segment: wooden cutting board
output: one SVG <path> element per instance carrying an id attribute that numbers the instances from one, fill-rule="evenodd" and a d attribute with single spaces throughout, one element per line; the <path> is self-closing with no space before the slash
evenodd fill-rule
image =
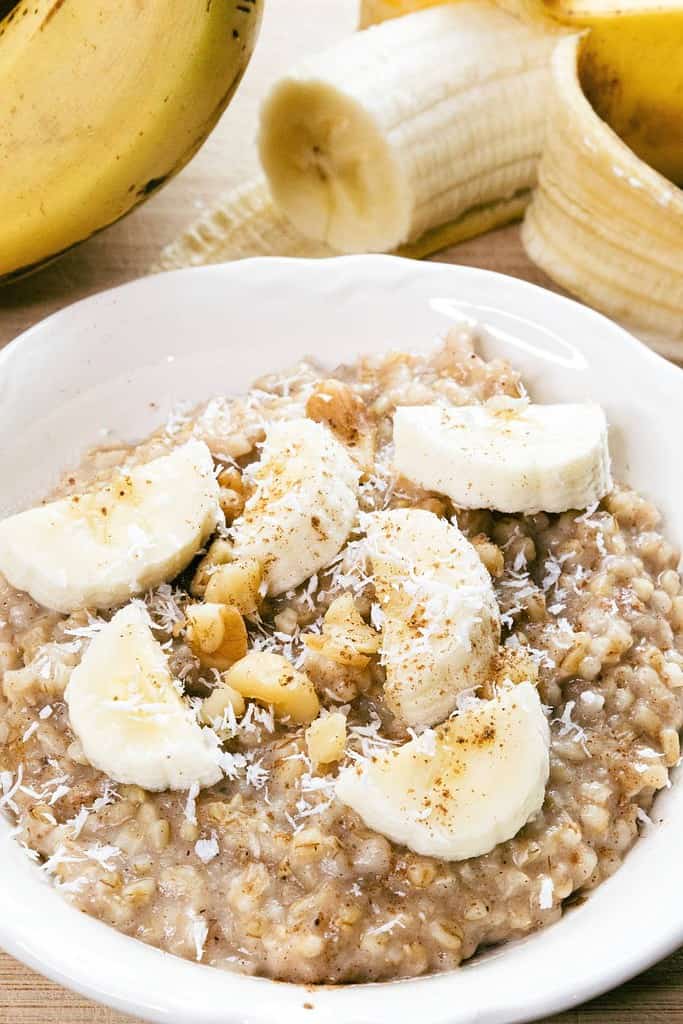
<path id="1" fill-rule="evenodd" d="M 253 145 L 259 98 L 269 83 L 297 56 L 329 44 L 354 27 L 356 0 L 269 0 L 258 49 L 238 94 L 216 131 L 191 165 L 159 195 L 122 222 L 109 229 L 38 274 L 0 291 L 0 347 L 48 314 L 80 298 L 145 274 L 164 244 L 172 239 L 219 193 L 248 178 L 257 169 Z M 683 1024 L 683 950 L 611 994 L 555 1019 L 566 1024 L 660 1024 Z M 0 1024 L 129 1024 L 133 1021 L 81 998 L 40 977 L 7 956 L 0 953 Z M 447 262 L 484 267 L 554 288 L 551 282 L 528 261 L 522 249 L 517 227 L 509 227 L 442 253 L 437 258 Z"/>

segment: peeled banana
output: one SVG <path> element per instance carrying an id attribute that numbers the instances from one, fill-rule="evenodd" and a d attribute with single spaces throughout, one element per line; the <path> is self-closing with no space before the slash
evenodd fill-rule
<path id="1" fill-rule="evenodd" d="M 21 0 L 0 23 L 0 191 L 2 210 L 0 221 L 0 279 L 26 272 L 116 220 L 154 192 L 193 156 L 230 100 L 249 59 L 258 29 L 262 0 L 147 0 L 100 0 Z"/>
<path id="2" fill-rule="evenodd" d="M 462 2 L 420 11 L 388 22 L 346 39 L 331 50 L 305 61 L 277 82 L 262 107 L 258 148 L 275 203 L 301 233 L 342 252 L 387 251 L 415 242 L 427 232 L 490 205 L 513 201 L 514 211 L 534 182 L 543 136 L 550 58 L 557 34 L 543 23 L 531 24 L 487 2 Z"/>
<path id="3" fill-rule="evenodd" d="M 554 88 L 546 143 L 540 167 L 539 185 L 523 225 L 522 238 L 529 256 L 563 287 L 628 326 L 664 354 L 679 357 L 683 338 L 683 192 L 638 157 L 595 112 L 581 87 L 583 40 L 575 35 L 559 42 L 553 60 Z"/>
<path id="4" fill-rule="evenodd" d="M 257 256 L 274 255 L 313 258 L 338 255 L 340 251 L 327 240 L 307 236 L 292 221 L 286 211 L 274 202 L 267 182 L 260 176 L 229 193 L 194 223 L 178 238 L 165 247 L 152 271 L 167 270 Z M 502 187 L 500 197 L 471 201 L 478 187 L 476 177 L 465 190 L 462 203 L 454 207 L 456 214 L 446 213 L 447 221 L 431 225 L 415 238 L 396 246 L 397 254 L 413 258 L 422 258 L 447 246 L 456 244 L 512 221 L 521 219 L 530 199 L 533 175 L 526 164 L 519 180 L 513 176 L 512 184 Z M 484 4 L 481 59 L 483 67 L 496 66 L 499 51 L 506 45 L 499 35 L 487 40 L 485 31 L 491 5 Z M 420 0 L 381 0 L 382 14 L 376 11 L 371 20 L 379 20 L 420 7 L 434 5 Z M 503 22 L 512 30 L 512 45 L 517 48 L 520 26 L 516 17 L 493 14 L 497 26 Z M 368 65 L 363 72 L 367 90 L 372 88 L 371 60 L 378 54 L 369 46 Z M 483 155 L 483 167 L 489 169 L 489 161 L 497 159 L 494 148 L 495 140 L 490 137 L 487 151 Z M 421 72 L 416 63 L 412 73 L 406 68 L 406 79 L 420 83 Z M 515 130 L 519 131 L 525 112 L 516 110 Z M 409 37 L 415 24 L 411 17 L 401 34 Z M 537 127 L 542 121 L 543 114 L 540 110 L 534 119 Z M 364 32 L 360 50 L 367 46 L 368 35 Z M 411 62 L 409 53 L 404 53 L 402 66 Z M 380 54 L 380 67 L 386 63 L 386 54 Z M 445 81 L 451 76 L 442 65 Z M 549 61 L 551 44 L 547 45 L 546 57 Z M 404 94 L 404 81 L 396 86 Z M 487 133 L 483 120 L 480 129 Z M 336 60 L 336 51 L 332 51 L 332 59 Z M 469 45 L 467 36 L 462 45 Z M 368 0 L 368 9 L 374 4 Z"/>

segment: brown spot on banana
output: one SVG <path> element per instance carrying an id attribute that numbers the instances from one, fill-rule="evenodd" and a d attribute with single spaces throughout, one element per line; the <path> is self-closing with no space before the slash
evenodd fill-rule
<path id="1" fill-rule="evenodd" d="M 170 175 L 165 175 L 157 177 L 151 179 L 137 191 L 137 195 L 143 197 L 147 197 L 160 188 L 165 183 L 169 176 Z"/>
<path id="2" fill-rule="evenodd" d="M 55 2 L 49 10 L 46 15 L 40 27 L 41 32 L 45 28 L 50 21 L 58 12 L 64 4 L 65 0 L 55 0 Z"/>

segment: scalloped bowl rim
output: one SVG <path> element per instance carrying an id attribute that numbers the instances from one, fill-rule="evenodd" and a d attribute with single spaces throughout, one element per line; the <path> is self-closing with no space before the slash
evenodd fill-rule
<path id="1" fill-rule="evenodd" d="M 12 445 L 0 444 L 0 467 L 7 483 L 0 501 L 0 515 L 34 501 L 87 443 L 101 441 L 104 425 L 133 440 L 157 426 L 177 399 L 197 400 L 233 386 L 215 386 L 215 374 L 229 374 L 237 389 L 270 367 L 278 370 L 313 348 L 327 364 L 387 345 L 421 347 L 449 323 L 478 320 L 486 325 L 485 351 L 510 357 L 525 373 L 533 393 L 545 400 L 599 399 L 608 408 L 616 470 L 657 500 L 664 511 L 669 535 L 683 542 L 683 487 L 671 443 L 683 398 L 683 374 L 607 319 L 577 303 L 525 282 L 484 270 L 381 256 L 353 256 L 324 260 L 258 259 L 149 277 L 85 299 L 36 325 L 0 352 L 0 437 L 12 437 Z M 406 1024 L 418 1016 L 428 1024 L 503 1024 L 534 1019 L 575 1005 L 640 972 L 683 942 L 683 890 L 678 883 L 676 834 L 683 828 L 683 787 L 675 786 L 658 798 L 664 821 L 637 843 L 618 872 L 550 928 L 479 956 L 453 973 L 382 984 L 315 988 L 231 974 L 181 960 L 129 938 L 67 906 L 10 837 L 8 824 L 0 820 L 0 947 L 57 982 L 103 1003 L 149 1020 L 177 1024 L 267 1024 L 282 1017 L 290 1024 L 379 1024 L 387 1019 Z"/>

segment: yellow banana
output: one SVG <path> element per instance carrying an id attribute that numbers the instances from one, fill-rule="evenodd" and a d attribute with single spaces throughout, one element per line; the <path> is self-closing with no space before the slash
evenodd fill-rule
<path id="1" fill-rule="evenodd" d="M 258 30 L 262 0 L 99 0 L 21 0 L 0 23 L 0 279 L 11 277 L 35 267 L 124 215 L 155 191 L 193 156 L 231 98 L 248 61 Z"/>

